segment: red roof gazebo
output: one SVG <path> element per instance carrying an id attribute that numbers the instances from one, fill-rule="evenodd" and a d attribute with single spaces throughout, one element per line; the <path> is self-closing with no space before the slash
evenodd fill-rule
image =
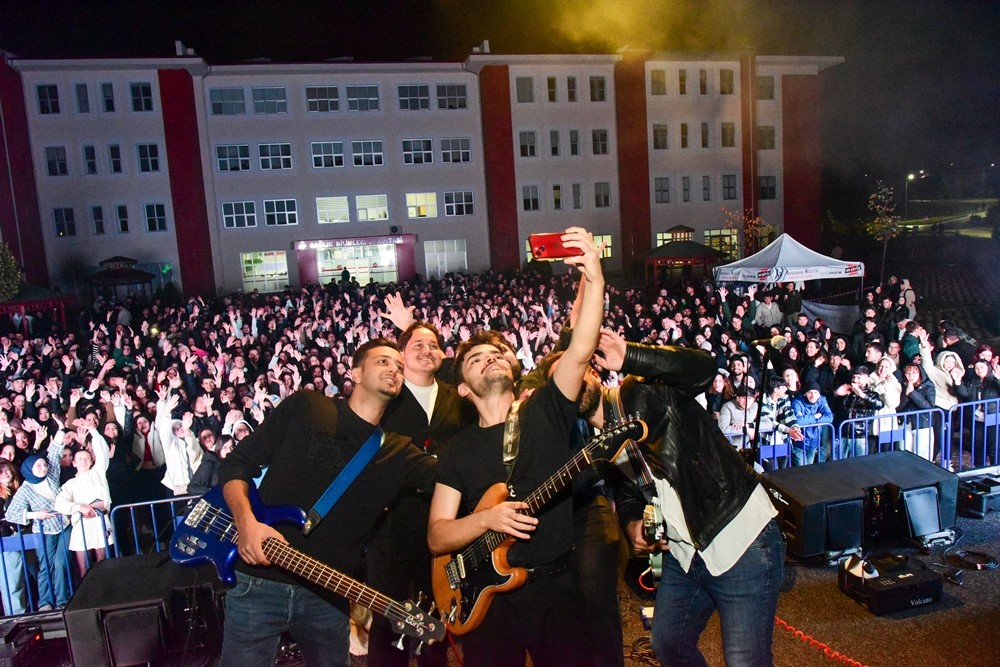
<path id="1" fill-rule="evenodd" d="M 721 262 L 725 257 L 724 253 L 708 246 L 689 240 L 681 240 L 666 243 L 651 251 L 645 259 L 645 276 L 647 284 L 652 283 L 654 289 L 659 287 L 660 281 L 660 270 L 666 269 L 668 278 L 672 269 L 694 266 L 702 266 L 704 274 L 708 276 L 708 267 L 713 266 Z"/>
<path id="2" fill-rule="evenodd" d="M 0 315 L 21 315 L 21 327 L 26 337 L 30 335 L 27 315 L 33 312 L 44 311 L 51 311 L 53 319 L 59 322 L 64 332 L 66 328 L 66 321 L 65 308 L 67 303 L 76 300 L 77 297 L 36 286 L 24 285 L 11 300 L 0 304 Z"/>

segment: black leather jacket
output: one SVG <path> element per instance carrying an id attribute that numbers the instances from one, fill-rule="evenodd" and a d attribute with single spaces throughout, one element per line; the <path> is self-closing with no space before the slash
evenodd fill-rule
<path id="1" fill-rule="evenodd" d="M 709 387 L 716 372 L 715 362 L 707 352 L 685 348 L 628 343 L 622 372 L 628 374 L 620 388 L 605 390 L 605 416 L 613 416 L 614 392 L 620 392 L 622 407 L 627 415 L 636 415 L 647 423 L 650 436 L 639 446 L 653 474 L 669 482 L 678 493 L 689 532 L 696 548 L 702 551 L 742 509 L 758 483 L 759 478 L 722 434 L 711 414 L 695 401 L 695 397 Z M 641 518 L 646 501 L 636 485 L 627 483 L 615 495 L 620 518 L 625 522 Z"/>

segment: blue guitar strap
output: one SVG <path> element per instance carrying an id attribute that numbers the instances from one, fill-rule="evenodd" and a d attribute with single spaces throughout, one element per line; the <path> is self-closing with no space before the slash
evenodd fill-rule
<path id="1" fill-rule="evenodd" d="M 309 511 L 303 530 L 304 535 L 308 535 L 322 520 L 373 457 L 380 447 L 384 439 L 384 434 L 380 426 L 376 426 L 375 430 Z"/>

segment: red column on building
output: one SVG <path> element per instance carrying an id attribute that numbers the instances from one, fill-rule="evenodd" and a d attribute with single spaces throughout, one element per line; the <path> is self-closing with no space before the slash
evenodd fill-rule
<path id="1" fill-rule="evenodd" d="M 185 293 L 213 295 L 216 291 L 208 219 L 194 89 L 191 74 L 182 68 L 158 71 L 161 107 L 163 119 L 178 256 Z"/>
<path id="2" fill-rule="evenodd" d="M 741 123 L 743 130 L 741 140 L 742 170 L 742 210 L 736 213 L 745 214 L 749 212 L 750 219 L 758 216 L 758 156 L 756 148 L 756 76 L 755 59 L 753 55 L 740 57 Z M 746 253 L 750 252 L 750 248 L 745 248 Z"/>
<path id="3" fill-rule="evenodd" d="M 636 271 L 641 268 L 643 259 L 651 248 L 651 226 L 649 166 L 645 73 L 646 52 L 627 52 L 615 66 L 616 120 L 620 198 L 621 255 L 624 269 Z"/>
<path id="4" fill-rule="evenodd" d="M 520 269 L 522 253 L 519 248 L 518 219 L 518 198 L 515 181 L 509 70 L 506 65 L 486 65 L 480 72 L 480 98 L 483 138 L 483 155 L 488 207 L 489 238 L 492 268 L 499 270 Z"/>
<path id="5" fill-rule="evenodd" d="M 781 78 L 783 131 L 782 135 L 784 231 L 806 246 L 819 251 L 820 241 L 821 201 L 821 154 L 820 83 L 817 75 L 786 75 Z"/>

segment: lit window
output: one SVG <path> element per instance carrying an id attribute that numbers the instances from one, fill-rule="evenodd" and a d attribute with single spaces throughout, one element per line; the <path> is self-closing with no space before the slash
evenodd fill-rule
<path id="1" fill-rule="evenodd" d="M 721 125 L 721 146 L 724 148 L 730 148 L 735 147 L 736 134 L 735 123 L 729 122 L 723 122 Z"/>
<path id="2" fill-rule="evenodd" d="M 552 190 L 553 210 L 562 210 L 563 207 L 562 202 L 562 190 L 561 185 L 557 184 L 552 186 Z"/>
<path id="3" fill-rule="evenodd" d="M 557 80 L 555 76 L 547 77 L 547 87 L 548 101 L 552 103 L 557 102 L 558 98 L 557 93 Z"/>
<path id="4" fill-rule="evenodd" d="M 407 217 L 411 219 L 426 218 L 438 218 L 437 199 L 436 193 L 406 193 Z"/>
<path id="5" fill-rule="evenodd" d="M 345 196 L 332 196 L 328 197 L 317 197 L 316 201 L 317 211 L 317 220 L 319 224 L 342 223 L 350 222 L 349 209 L 349 198 Z"/>
<path id="6" fill-rule="evenodd" d="M 244 292 L 249 293 L 258 290 L 262 292 L 275 292 L 284 289 L 288 284 L 288 273 L 286 251 L 242 252 L 240 256 L 242 270 L 243 288 Z"/>
<path id="7" fill-rule="evenodd" d="M 734 94 L 734 71 L 731 69 L 720 69 L 720 95 L 730 95 Z"/>
<path id="8" fill-rule="evenodd" d="M 722 252 L 727 260 L 734 260 L 739 258 L 739 230 L 726 228 L 720 229 L 710 229 L 704 230 L 704 244 Z"/>
<path id="9" fill-rule="evenodd" d="M 666 71 L 661 69 L 655 69 L 650 71 L 650 91 L 653 96 L 667 95 Z"/>
<path id="10" fill-rule="evenodd" d="M 383 194 L 375 195 L 360 195 L 355 198 L 356 202 L 357 216 L 358 221 L 367 221 L 384 220 L 388 219 L 388 214 L 387 195 Z"/>
<path id="11" fill-rule="evenodd" d="M 604 245 L 601 251 L 600 258 L 610 258 L 612 255 L 612 235 L 608 234 L 601 235 L 599 234 L 593 234 L 593 243 L 600 248 Z"/>
<path id="12" fill-rule="evenodd" d="M 775 149 L 775 126 L 757 126 L 757 148 L 760 150 Z"/>

